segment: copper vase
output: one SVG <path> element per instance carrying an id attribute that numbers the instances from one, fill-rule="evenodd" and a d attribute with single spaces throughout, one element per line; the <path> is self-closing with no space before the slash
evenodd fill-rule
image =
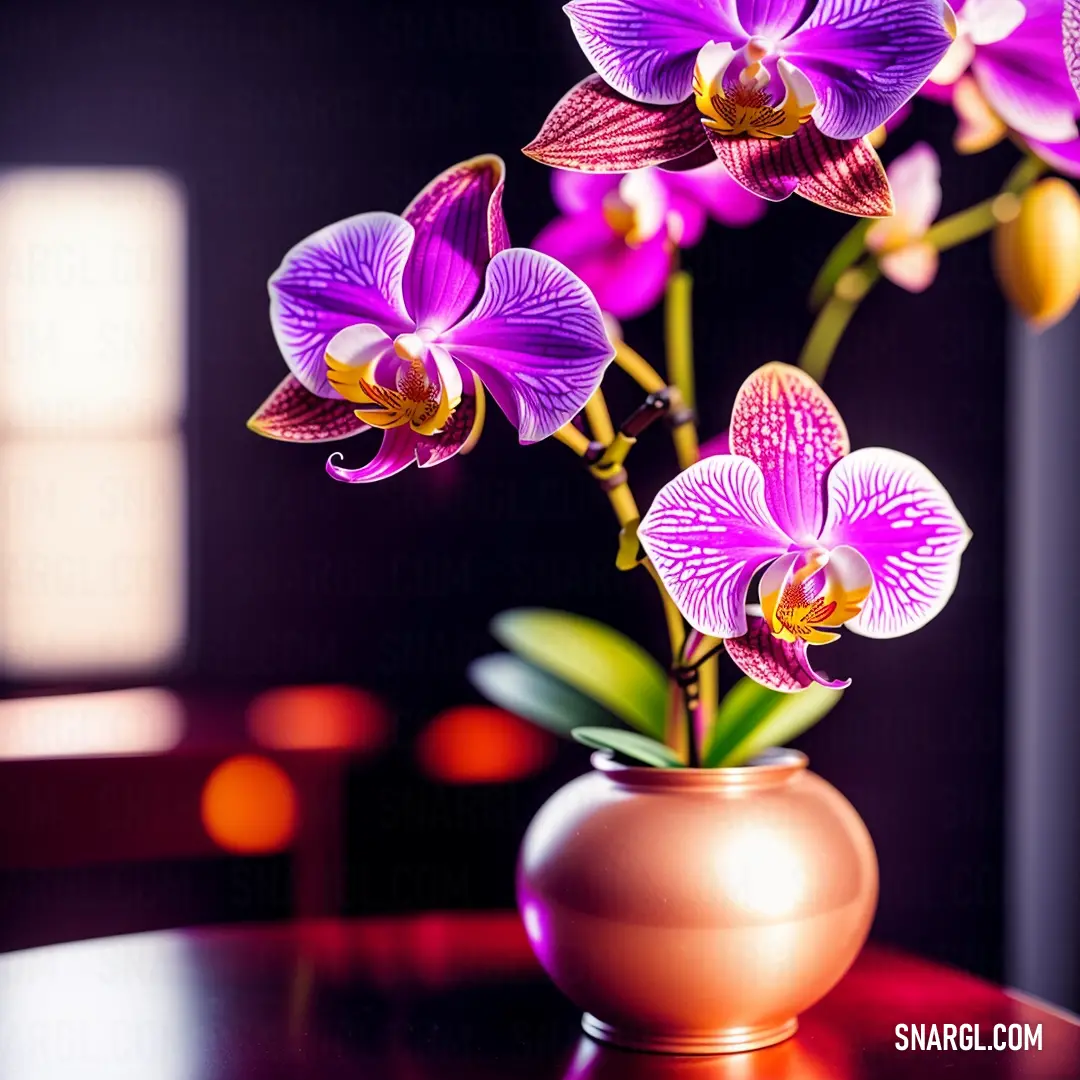
<path id="1" fill-rule="evenodd" d="M 585 1012 L 583 1027 L 592 1038 L 629 1048 L 681 1054 L 751 1051 L 794 1035 L 798 1014 L 819 1000 L 847 971 L 866 939 L 876 905 L 878 878 L 873 841 L 856 811 L 835 788 L 807 769 L 807 757 L 794 750 L 773 750 L 746 767 L 714 769 L 666 769 L 622 766 L 604 752 L 593 755 L 593 770 L 557 791 L 539 811 L 525 834 L 518 866 L 518 903 L 535 954 L 558 987 Z"/>

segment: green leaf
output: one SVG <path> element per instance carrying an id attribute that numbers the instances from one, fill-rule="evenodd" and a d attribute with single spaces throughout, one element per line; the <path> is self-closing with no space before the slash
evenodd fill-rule
<path id="1" fill-rule="evenodd" d="M 743 764 L 767 748 L 784 744 L 810 728 L 827 714 L 839 701 L 843 694 L 842 690 L 830 689 L 817 684 L 797 693 L 783 693 L 766 688 L 748 678 L 742 678 L 720 703 L 711 741 L 704 755 L 703 764 L 708 767 L 729 767 Z"/>
<path id="2" fill-rule="evenodd" d="M 572 729 L 579 726 L 609 726 L 615 719 L 596 703 L 570 686 L 544 671 L 509 653 L 498 653 L 476 659 L 468 666 L 467 675 L 474 687 L 495 704 L 560 735 L 569 737 Z"/>
<path id="3" fill-rule="evenodd" d="M 574 687 L 635 729 L 661 740 L 665 734 L 668 682 L 664 668 L 640 646 L 608 626 L 581 616 L 545 609 L 515 609 L 495 616 L 490 629 L 499 642 L 528 661 Z"/>
<path id="4" fill-rule="evenodd" d="M 670 768 L 683 768 L 684 764 L 670 747 L 649 737 L 616 728 L 592 727 L 583 727 L 572 730 L 573 738 L 584 745 L 597 749 L 607 749 L 650 766 Z"/>

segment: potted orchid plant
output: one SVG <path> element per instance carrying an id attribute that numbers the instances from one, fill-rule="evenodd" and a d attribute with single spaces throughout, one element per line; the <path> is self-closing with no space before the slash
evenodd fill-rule
<path id="1" fill-rule="evenodd" d="M 495 702 L 596 749 L 593 772 L 568 784 L 541 809 L 524 840 L 517 884 L 523 920 L 540 962 L 585 1013 L 586 1031 L 621 1045 L 681 1053 L 755 1049 L 791 1035 L 798 1015 L 839 980 L 865 941 L 877 898 L 874 847 L 854 808 L 785 744 L 830 711 L 850 681 L 826 675 L 814 657 L 844 629 L 882 640 L 916 631 L 945 608 L 971 534 L 948 493 L 924 465 L 897 450 L 851 446 L 843 420 L 821 386 L 848 322 L 881 279 L 915 292 L 931 286 L 942 252 L 993 231 L 996 272 L 1013 306 L 1040 327 L 1063 317 L 1080 295 L 1080 202 L 1069 182 L 1043 174 L 1079 175 L 1080 0 L 967 0 L 955 10 L 938 0 L 575 0 L 565 10 L 594 72 L 557 103 L 524 153 L 552 167 L 558 217 L 529 248 L 512 248 L 500 204 L 506 168 L 493 154 L 469 159 L 442 172 L 399 215 L 371 211 L 329 226 L 293 247 L 270 280 L 272 329 L 289 371 L 248 423 L 257 433 L 290 442 L 332 442 L 380 430 L 379 450 L 359 467 L 332 453 L 325 468 L 336 481 L 364 484 L 471 452 L 482 433 L 489 395 L 526 444 L 553 437 L 570 449 L 611 504 L 618 528 L 616 567 L 653 577 L 671 644 L 666 668 L 629 639 L 585 617 L 538 609 L 503 612 L 491 627 L 507 650 L 475 661 L 472 682 Z M 858 219 L 827 257 L 809 298 L 816 317 L 801 355 L 750 371 L 736 396 L 727 431 L 700 446 L 694 407 L 691 282 L 678 253 L 702 240 L 708 219 L 745 228 L 792 194 Z M 883 166 L 877 151 L 919 92 L 956 109 L 958 153 L 973 153 L 1010 137 L 1023 156 L 996 194 L 942 220 L 939 159 L 922 143 Z M 642 514 L 627 472 L 632 451 L 658 421 L 669 428 L 680 468 Z M 628 343 L 620 324 L 664 300 L 667 363 L 654 367 Z M 602 387 L 612 369 L 638 386 L 642 404 L 616 425 Z M 744 677 L 718 701 L 722 654 Z"/>

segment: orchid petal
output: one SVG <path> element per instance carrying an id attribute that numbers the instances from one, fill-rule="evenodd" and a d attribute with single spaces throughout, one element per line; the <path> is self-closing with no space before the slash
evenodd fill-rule
<path id="1" fill-rule="evenodd" d="M 714 159 L 709 165 L 690 171 L 663 175 L 671 196 L 674 212 L 682 215 L 690 221 L 690 216 L 686 209 L 687 204 L 695 204 L 717 221 L 732 228 L 750 225 L 760 219 L 766 211 L 767 203 L 751 193 L 733 177 L 720 161 Z M 693 229 L 687 225 L 679 239 L 680 246 L 690 246 L 696 239 Z"/>
<path id="2" fill-rule="evenodd" d="M 788 642 L 775 637 L 770 631 L 766 619 L 751 614 L 748 619 L 747 634 L 724 641 L 725 648 L 733 661 L 745 675 L 757 682 L 776 691 L 791 693 L 803 691 L 815 683 L 834 689 L 843 689 L 850 685 L 850 680 L 831 680 L 815 671 L 809 662 L 806 643 L 802 641 Z"/>
<path id="3" fill-rule="evenodd" d="M 1019 0 L 965 0 L 963 7 L 963 24 L 965 34 L 977 47 L 995 43 L 1004 39 L 1014 32 L 1023 22 L 1027 14 L 1025 4 Z"/>
<path id="4" fill-rule="evenodd" d="M 391 428 L 384 431 L 379 451 L 367 465 L 357 469 L 347 469 L 335 463 L 335 458 L 343 458 L 342 454 L 332 454 L 326 464 L 326 472 L 336 480 L 349 483 L 368 483 L 388 478 L 415 463 L 423 469 L 439 464 L 460 453 L 468 453 L 479 437 L 484 418 L 484 396 L 482 387 L 476 382 L 471 389 L 463 393 L 460 405 L 455 409 L 443 431 L 430 436 L 419 434 L 406 425 Z"/>
<path id="5" fill-rule="evenodd" d="M 807 72 L 820 101 L 814 117 L 822 131 L 833 138 L 858 138 L 884 124 L 912 98 L 955 46 L 955 18 L 943 0 L 821 0 L 802 29 L 786 41 L 785 54 Z"/>
<path id="6" fill-rule="evenodd" d="M 975 44 L 968 35 L 958 35 L 931 73 L 924 90 L 940 87 L 948 87 L 955 83 L 968 69 L 976 53 Z"/>
<path id="7" fill-rule="evenodd" d="M 956 586 L 962 554 L 972 535 L 943 486 L 920 462 L 896 451 L 873 448 L 859 450 L 837 463 L 827 477 L 829 516 L 821 537 L 822 546 L 851 545 L 869 562 L 875 582 L 861 614 L 846 625 L 862 635 L 881 638 L 901 636 L 921 627 L 941 611 Z"/>
<path id="8" fill-rule="evenodd" d="M 759 586 L 762 613 L 774 634 L 787 640 L 801 640 L 810 645 L 824 645 L 840 637 L 830 628 L 838 628 L 859 615 L 873 584 L 872 570 L 864 557 L 850 545 L 839 545 L 830 551 L 819 548 L 805 549 L 782 556 L 765 571 Z"/>
<path id="9" fill-rule="evenodd" d="M 959 122 L 954 137 L 954 145 L 958 153 L 966 155 L 980 153 L 999 143 L 1008 133 L 1007 126 L 989 104 L 972 75 L 966 75 L 958 81 L 953 89 L 952 102 Z"/>
<path id="10" fill-rule="evenodd" d="M 725 455 L 730 453 L 730 446 L 729 433 L 725 430 L 709 439 L 700 446 L 699 453 L 701 458 L 721 455 Z"/>
<path id="11" fill-rule="evenodd" d="M 1027 140 L 1030 149 L 1034 152 L 1054 170 L 1074 178 L 1080 178 L 1080 136 L 1067 142 L 1054 144 L 1041 142 L 1037 140 Z"/>
<path id="12" fill-rule="evenodd" d="M 251 430 L 263 436 L 287 442 L 308 443 L 328 442 L 348 438 L 368 429 L 368 425 L 358 418 L 351 403 L 335 398 L 319 397 L 307 389 L 290 373 L 272 392 L 246 424 Z"/>
<path id="13" fill-rule="evenodd" d="M 599 209 L 556 219 L 543 229 L 531 246 L 555 258 L 579 277 L 592 292 L 602 310 L 621 319 L 634 317 L 652 308 L 663 296 L 672 262 L 672 253 L 666 234 L 661 232 L 639 246 L 630 246 L 622 236 L 615 232 Z"/>
<path id="14" fill-rule="evenodd" d="M 492 256 L 509 245 L 501 204 L 505 170 L 504 161 L 493 155 L 483 155 L 451 167 L 432 180 L 410 204 L 402 216 L 416 229 L 416 238 L 403 279 L 404 301 L 416 325 L 440 332 L 455 324 L 467 311 L 478 294 L 485 268 Z"/>
<path id="15" fill-rule="evenodd" d="M 946 22 L 946 8 L 942 0 L 819 0 L 805 25 L 784 42 L 785 56 L 808 75 L 819 100 L 814 119 L 824 134 L 835 139 L 855 139 L 869 134 L 915 95 L 947 51 L 953 39 Z"/>
<path id="16" fill-rule="evenodd" d="M 786 364 L 769 363 L 747 377 L 736 397 L 729 432 L 731 452 L 753 460 L 764 477 L 767 503 L 777 523 L 793 541 L 811 544 L 819 534 L 824 518 L 824 478 L 830 467 L 850 451 L 846 427 L 832 402 L 811 377 L 799 369 Z"/>
<path id="17" fill-rule="evenodd" d="M 900 287 L 915 294 L 925 291 L 935 280 L 939 265 L 939 256 L 937 248 L 930 242 L 911 243 L 900 250 L 878 257 L 878 266 L 885 277 Z"/>
<path id="18" fill-rule="evenodd" d="M 682 157 L 669 161 L 659 163 L 656 167 L 667 173 L 680 173 L 698 169 L 716 163 L 716 154 L 706 138 L 692 151 Z"/>
<path id="19" fill-rule="evenodd" d="M 1080 109 L 1080 104 L 1070 78 L 1063 47 L 1062 0 L 1027 0 L 1025 19 L 1007 38 L 979 48 L 971 70 L 991 107 L 1007 125 L 1026 137 L 1049 142 L 1066 142 L 1077 136 L 1075 119 Z"/>
<path id="20" fill-rule="evenodd" d="M 379 450 L 368 464 L 358 469 L 347 469 L 334 463 L 336 459 L 344 457 L 339 453 L 331 454 L 325 465 L 327 473 L 334 479 L 349 483 L 367 483 L 385 479 L 401 471 L 415 462 L 417 444 L 426 437 L 418 435 L 407 425 L 385 429 Z"/>
<path id="21" fill-rule="evenodd" d="M 460 403 L 451 416 L 445 428 L 435 436 L 426 439 L 417 445 L 416 452 L 417 465 L 421 468 L 428 468 L 441 463 L 460 453 L 467 454 L 473 449 L 481 434 L 485 420 L 486 408 L 485 392 L 479 379 L 474 375 L 467 380 L 468 389 L 463 390 Z"/>
<path id="22" fill-rule="evenodd" d="M 526 249 L 511 249 L 495 255 L 488 268 L 485 290 L 473 312 L 441 339 L 455 358 L 477 374 L 506 414 L 518 428 L 521 442 L 530 443 L 546 438 L 571 420 L 582 408 L 595 391 L 613 354 L 596 300 L 577 276 L 548 255 Z"/>
<path id="23" fill-rule="evenodd" d="M 681 473 L 661 489 L 638 529 L 638 538 L 673 601 L 694 629 L 719 638 L 738 637 L 746 632 L 746 596 L 752 578 L 764 563 L 782 554 L 790 544 L 770 512 L 765 497 L 765 480 L 759 468 L 746 458 L 728 455 L 704 458 Z"/>
<path id="24" fill-rule="evenodd" d="M 268 283 L 271 297 L 270 316 L 275 339 L 291 371 L 308 390 L 322 397 L 334 397 L 326 377 L 324 357 L 327 344 L 338 331 L 355 323 L 372 323 L 393 335 L 413 328 L 405 305 L 402 285 L 405 268 L 414 239 L 414 228 L 402 218 L 383 212 L 364 213 L 326 227 L 292 247 Z"/>
<path id="25" fill-rule="evenodd" d="M 644 105 L 617 93 L 599 75 L 592 75 L 573 87 L 551 111 L 537 136 L 523 151 L 527 156 L 550 166 L 587 172 L 616 173 L 676 161 L 699 149 L 707 140 L 692 98 L 669 106 Z"/>
<path id="26" fill-rule="evenodd" d="M 921 236 L 927 231 L 939 213 L 942 199 L 940 162 L 936 153 L 927 143 L 920 142 L 894 160 L 888 168 L 887 173 L 893 192 L 895 204 L 895 220 L 901 221 L 912 237 Z"/>
<path id="27" fill-rule="evenodd" d="M 599 75 L 616 91 L 641 103 L 671 105 L 689 97 L 696 54 L 707 41 L 745 39 L 730 0 L 697 0 L 696 4 L 659 0 L 573 0 L 564 7 L 581 48 Z"/>
<path id="28" fill-rule="evenodd" d="M 570 215 L 599 209 L 603 205 L 605 198 L 618 188 L 621 177 L 611 174 L 593 174 L 561 169 L 554 169 L 551 174 L 551 188 L 554 201 L 561 213 Z"/>
<path id="29" fill-rule="evenodd" d="M 1068 72 L 1075 90 L 1080 96 L 1080 0 L 1065 0 L 1063 16 L 1063 33 L 1064 53 Z"/>
<path id="30" fill-rule="evenodd" d="M 784 38 L 802 23 L 808 10 L 813 7 L 814 0 L 736 0 L 736 8 L 740 24 L 747 36 L 761 36 L 775 41 Z"/>
<path id="31" fill-rule="evenodd" d="M 783 139 L 728 138 L 709 132 L 709 137 L 717 156 L 736 180 L 752 193 L 770 201 L 781 201 L 794 193 L 830 209 L 857 216 L 882 217 L 892 214 L 892 197 L 885 171 L 873 147 L 865 140 L 837 140 L 824 137 L 811 122 L 803 125 L 794 137 Z"/>

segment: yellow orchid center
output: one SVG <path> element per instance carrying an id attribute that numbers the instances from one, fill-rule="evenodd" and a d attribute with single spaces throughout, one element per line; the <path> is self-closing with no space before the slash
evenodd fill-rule
<path id="1" fill-rule="evenodd" d="M 776 60 L 776 71 L 785 92 L 780 100 L 771 85 L 772 77 L 764 61 L 776 52 L 774 43 L 764 37 L 753 37 L 738 53 L 728 44 L 709 43 L 699 51 L 694 73 L 693 88 L 696 104 L 706 127 L 723 136 L 747 135 L 759 138 L 792 137 L 810 118 L 818 101 L 804 74 L 782 58 Z"/>
<path id="2" fill-rule="evenodd" d="M 775 636 L 789 642 L 802 641 L 809 645 L 822 645 L 836 640 L 840 635 L 821 628 L 838 628 L 859 614 L 872 588 L 872 577 L 862 558 L 846 567 L 834 562 L 829 552 L 816 548 L 807 551 L 800 560 L 791 567 L 780 582 L 773 580 L 771 590 L 766 592 L 769 573 L 763 580 L 761 600 L 763 613 Z"/>
<path id="3" fill-rule="evenodd" d="M 602 205 L 604 217 L 610 227 L 631 246 L 637 246 L 651 239 L 668 226 L 668 204 L 665 189 L 652 170 L 644 169 L 627 174 L 621 180 L 617 188 L 606 195 Z"/>
<path id="4" fill-rule="evenodd" d="M 428 369 L 429 345 L 419 333 L 404 333 L 393 341 L 393 352 L 401 363 L 393 363 L 388 353 L 359 365 L 350 364 L 326 352 L 329 383 L 342 397 L 359 405 L 355 415 L 373 427 L 385 429 L 408 425 L 418 434 L 434 435 L 443 429 L 460 401 L 460 386 L 456 394 L 450 394 L 445 379 L 430 377 Z"/>

